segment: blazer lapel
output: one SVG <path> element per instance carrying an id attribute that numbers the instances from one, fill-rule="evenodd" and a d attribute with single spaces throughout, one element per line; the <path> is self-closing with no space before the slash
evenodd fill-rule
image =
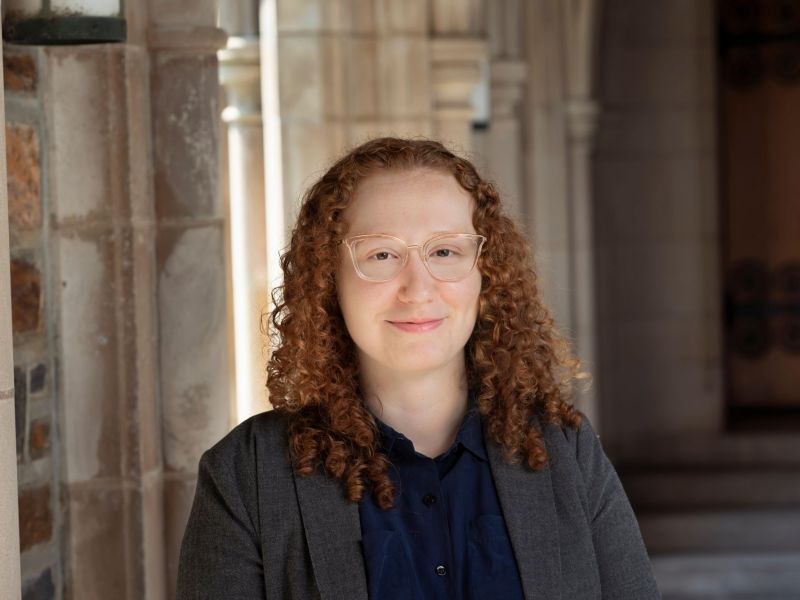
<path id="1" fill-rule="evenodd" d="M 560 582 L 561 578 L 557 514 L 555 508 L 549 465 L 536 473 L 521 464 L 512 465 L 505 462 L 501 448 L 487 437 L 485 443 L 497 491 L 522 581 L 526 599 L 560 599 Z"/>
<path id="2" fill-rule="evenodd" d="M 367 600 L 367 588 L 361 541 L 361 534 L 358 504 L 349 502 L 344 496 L 340 481 L 320 473 L 309 476 L 300 476 L 294 472 L 295 485 L 311 561 L 318 588 L 323 600 Z"/>

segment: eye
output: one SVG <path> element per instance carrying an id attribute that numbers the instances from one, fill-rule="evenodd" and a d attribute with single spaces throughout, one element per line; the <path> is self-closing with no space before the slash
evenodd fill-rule
<path id="1" fill-rule="evenodd" d="M 432 255 L 436 258 L 451 258 L 459 254 L 457 250 L 452 248 L 446 248 L 442 247 L 444 248 L 439 248 L 433 251 Z"/>
<path id="2" fill-rule="evenodd" d="M 384 251 L 380 251 L 374 252 L 367 257 L 370 260 L 375 260 L 381 262 L 388 260 L 394 256 L 390 251 L 382 250 Z"/>

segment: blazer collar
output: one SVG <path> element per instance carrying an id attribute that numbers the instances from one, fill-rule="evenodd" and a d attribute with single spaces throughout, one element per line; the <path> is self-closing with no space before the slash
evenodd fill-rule
<path id="1" fill-rule="evenodd" d="M 557 519 L 549 464 L 541 471 L 533 472 L 523 465 L 506 463 L 502 455 L 502 449 L 485 435 L 485 445 L 495 485 L 516 560 L 526 598 L 560 599 L 560 557 Z M 314 574 L 322 600 L 368 600 L 366 577 L 361 541 L 361 532 L 358 504 L 349 502 L 344 495 L 340 481 L 318 472 L 310 476 L 303 477 L 294 473 L 295 485 Z"/>
<path id="2" fill-rule="evenodd" d="M 294 471 L 295 485 L 314 575 L 322 600 L 368 600 L 366 576 L 362 550 L 360 521 L 358 504 L 349 502 L 344 495 L 340 481 L 319 472 L 309 476 L 300 476 Z"/>
<path id="3" fill-rule="evenodd" d="M 534 472 L 521 464 L 509 464 L 503 459 L 501 447 L 487 436 L 485 440 L 490 466 L 520 575 L 525 598 L 560 599 L 560 547 L 558 533 L 558 523 L 551 480 L 551 473 L 549 463 L 541 470 Z"/>

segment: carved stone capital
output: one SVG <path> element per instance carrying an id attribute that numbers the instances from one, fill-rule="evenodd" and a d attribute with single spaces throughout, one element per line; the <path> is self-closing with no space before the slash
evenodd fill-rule
<path id="1" fill-rule="evenodd" d="M 482 71 L 481 66 L 488 56 L 488 47 L 485 40 L 474 38 L 438 37 L 432 39 L 430 45 L 431 53 L 433 105 L 434 112 L 441 116 L 444 111 L 451 118 L 471 119 L 474 112 L 471 102 L 474 88 L 481 82 Z"/>
<path id="2" fill-rule="evenodd" d="M 222 113 L 223 120 L 229 123 L 237 122 L 257 124 L 261 123 L 260 66 L 259 37 L 230 37 L 226 47 L 218 52 L 220 82 L 226 93 L 227 104 Z"/>

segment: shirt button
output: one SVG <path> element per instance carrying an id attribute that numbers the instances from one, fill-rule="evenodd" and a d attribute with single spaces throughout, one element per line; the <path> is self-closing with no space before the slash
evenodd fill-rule
<path id="1" fill-rule="evenodd" d="M 443 565 L 438 565 L 435 569 L 436 574 L 439 576 L 445 576 L 447 573 L 446 567 Z"/>
<path id="2" fill-rule="evenodd" d="M 423 497 L 423 502 L 426 506 L 430 506 L 436 503 L 436 496 L 432 494 L 428 494 Z"/>

